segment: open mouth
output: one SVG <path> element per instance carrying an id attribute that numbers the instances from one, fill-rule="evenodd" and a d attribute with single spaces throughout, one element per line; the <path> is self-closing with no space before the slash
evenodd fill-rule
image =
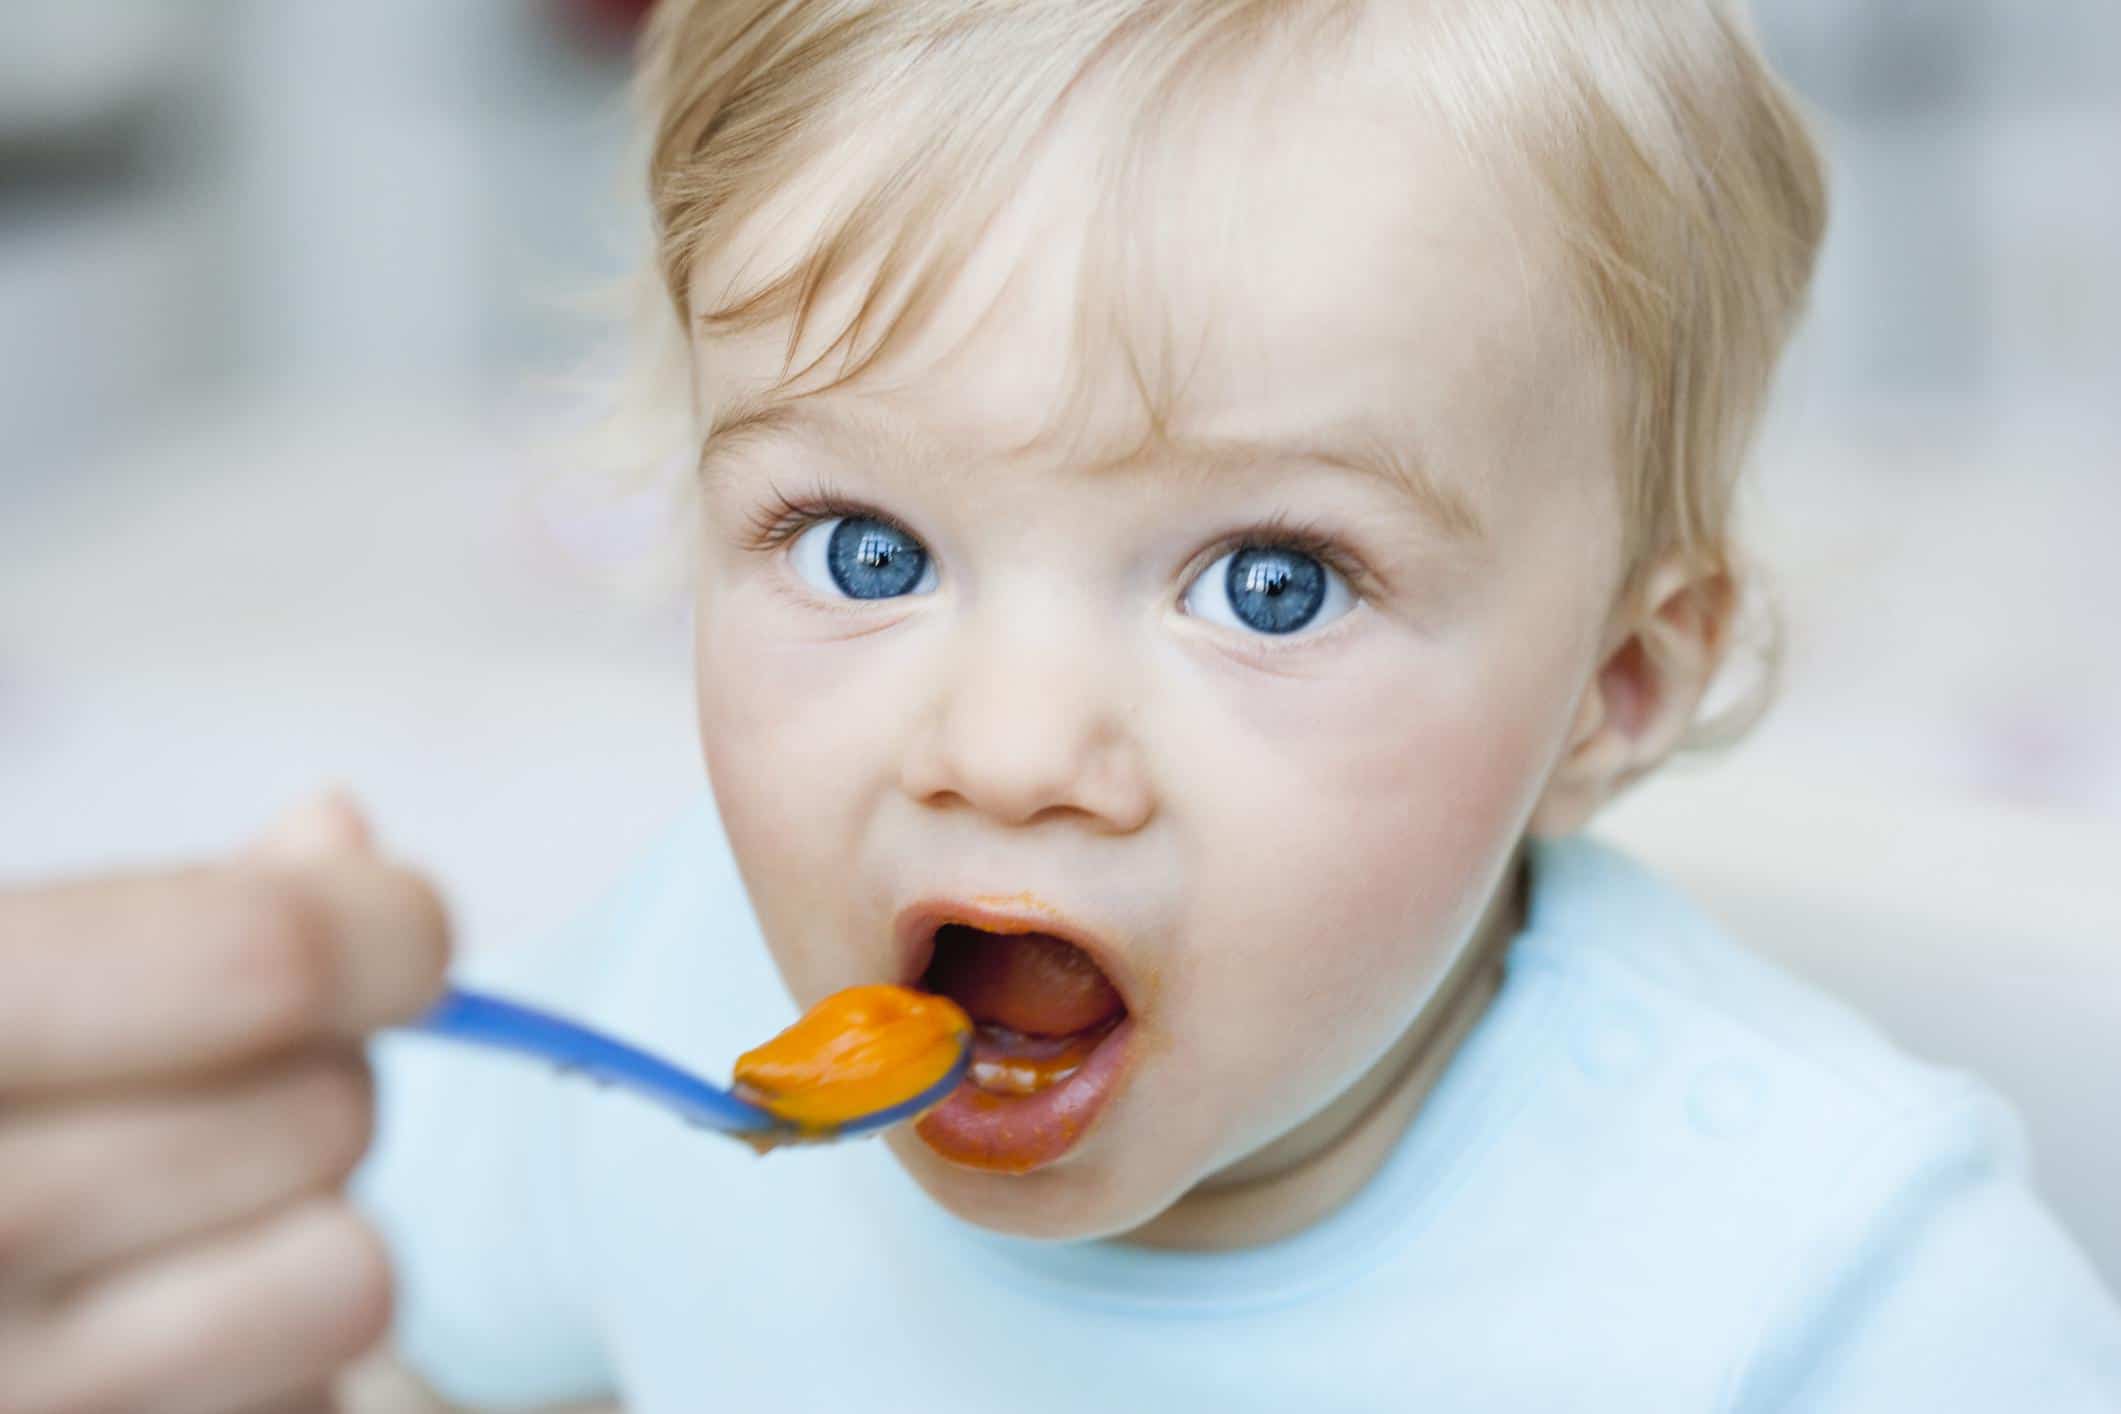
<path id="1" fill-rule="evenodd" d="M 1030 921 L 984 915 L 971 922 L 954 910 L 929 931 L 917 988 L 951 998 L 976 1025 L 973 1065 L 967 1078 L 952 1095 L 916 1125 L 917 1133 L 934 1152 L 953 1163 L 993 1172 L 1023 1174 L 1056 1161 L 1077 1143 L 1121 1081 L 1131 1028 L 1128 1005 L 1111 977 L 1087 948 L 1057 933 L 1038 930 Z"/>

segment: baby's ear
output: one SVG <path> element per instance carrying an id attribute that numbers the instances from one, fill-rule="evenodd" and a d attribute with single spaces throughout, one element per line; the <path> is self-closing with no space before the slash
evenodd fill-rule
<path id="1" fill-rule="evenodd" d="M 1662 562 L 1640 580 L 1637 591 L 1623 600 L 1606 635 L 1607 652 L 1585 692 L 1571 731 L 1570 744 L 1531 820 L 1534 835 L 1560 836 L 1582 829 L 1607 801 L 1666 759 L 1684 740 L 1728 646 L 1737 606 L 1737 590 L 1727 569 L 1691 566 L 1675 561 Z"/>

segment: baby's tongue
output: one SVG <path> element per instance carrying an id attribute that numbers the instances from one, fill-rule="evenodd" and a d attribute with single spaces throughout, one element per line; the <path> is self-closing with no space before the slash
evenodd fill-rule
<path id="1" fill-rule="evenodd" d="M 934 957 L 922 985 L 951 998 L 977 1022 L 996 1024 L 1026 1035 L 1065 1036 L 1093 1027 L 1124 1009 L 1118 993 L 1088 954 L 1064 940 L 1044 934 L 992 934 L 960 925 L 947 925 L 936 936 Z"/>

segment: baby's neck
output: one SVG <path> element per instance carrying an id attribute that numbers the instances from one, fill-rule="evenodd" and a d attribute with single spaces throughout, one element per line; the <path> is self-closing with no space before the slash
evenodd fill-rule
<path id="1" fill-rule="evenodd" d="M 1507 874 L 1473 936 L 1439 986 L 1434 1002 L 1420 1013 L 1383 1057 L 1323 1110 L 1284 1135 L 1203 1181 L 1161 1214 L 1117 1239 L 1150 1247 L 1191 1250 L 1228 1250 L 1271 1243 L 1311 1226 L 1348 1202 L 1378 1171 L 1415 1118 L 1428 1095 L 1500 989 L 1504 950 L 1523 924 L 1525 867 L 1521 858 Z"/>

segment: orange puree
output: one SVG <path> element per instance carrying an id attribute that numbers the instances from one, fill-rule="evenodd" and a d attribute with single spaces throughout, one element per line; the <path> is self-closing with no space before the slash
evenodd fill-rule
<path id="1" fill-rule="evenodd" d="M 948 998 L 894 985 L 855 986 L 827 997 L 779 1036 L 737 1058 L 734 1070 L 737 1094 L 803 1129 L 824 1130 L 907 1101 L 940 1082 L 958 1061 L 972 1027 L 968 1016 Z"/>

